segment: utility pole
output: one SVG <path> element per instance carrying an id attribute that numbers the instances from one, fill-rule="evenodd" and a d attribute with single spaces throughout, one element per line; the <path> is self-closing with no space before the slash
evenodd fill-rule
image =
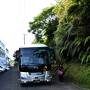
<path id="1" fill-rule="evenodd" d="M 24 34 L 24 45 L 27 43 L 25 42 L 26 40 L 26 34 Z"/>

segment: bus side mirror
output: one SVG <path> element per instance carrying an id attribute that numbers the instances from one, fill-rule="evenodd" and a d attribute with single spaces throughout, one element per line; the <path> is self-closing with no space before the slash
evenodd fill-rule
<path id="1" fill-rule="evenodd" d="M 19 56 L 22 57 L 22 55 Z"/>

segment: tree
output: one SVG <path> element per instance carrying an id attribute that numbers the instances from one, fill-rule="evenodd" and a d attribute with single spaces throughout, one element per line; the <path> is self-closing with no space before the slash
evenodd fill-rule
<path id="1" fill-rule="evenodd" d="M 54 33 L 56 31 L 58 23 L 58 20 L 54 12 L 53 13 L 54 6 L 51 7 L 48 7 L 44 9 L 43 10 L 38 16 L 36 16 L 32 22 L 29 22 L 30 30 L 29 28 L 28 32 L 33 32 L 31 33 L 35 34 L 36 40 L 34 41 L 47 44 L 50 46 L 53 46 L 54 42 L 53 43 Z"/>

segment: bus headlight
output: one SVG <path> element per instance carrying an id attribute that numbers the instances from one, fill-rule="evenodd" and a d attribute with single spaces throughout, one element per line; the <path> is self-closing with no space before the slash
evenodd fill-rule
<path id="1" fill-rule="evenodd" d="M 23 79 L 27 79 L 28 75 L 28 73 L 26 72 L 21 72 L 20 74 L 20 78 Z"/>

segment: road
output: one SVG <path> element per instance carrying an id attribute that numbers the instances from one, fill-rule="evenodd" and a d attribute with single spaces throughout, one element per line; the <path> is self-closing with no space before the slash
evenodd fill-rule
<path id="1" fill-rule="evenodd" d="M 16 68 L 12 68 L 12 69 L 6 72 L 2 73 L 0 73 L 0 90 L 85 90 L 87 89 L 82 89 L 79 87 L 73 84 L 63 82 L 55 81 L 51 84 L 47 85 L 48 84 L 35 84 L 29 85 L 22 87 L 20 86 L 18 78 L 19 77 L 18 72 Z"/>

